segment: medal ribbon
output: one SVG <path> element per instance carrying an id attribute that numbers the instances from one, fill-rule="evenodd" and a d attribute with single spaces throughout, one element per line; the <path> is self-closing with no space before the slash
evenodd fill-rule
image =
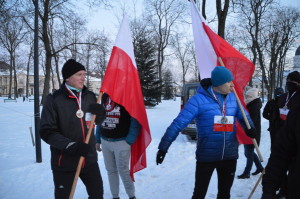
<path id="1" fill-rule="evenodd" d="M 284 107 L 288 108 L 287 107 L 287 105 L 290 100 L 294 95 L 297 91 L 295 91 L 289 99 L 289 92 L 287 95 L 286 102 Z"/>
<path id="2" fill-rule="evenodd" d="M 77 102 L 78 106 L 78 110 L 81 110 L 81 92 L 79 92 L 78 97 L 69 89 L 67 85 L 65 85 L 70 94 L 74 96 Z"/>
<path id="3" fill-rule="evenodd" d="M 222 112 L 223 117 L 227 116 L 226 115 L 226 102 L 224 98 L 223 105 L 222 107 L 221 104 L 219 100 L 214 92 L 212 88 L 211 89 L 212 93 L 214 97 L 217 101 L 219 105 Z"/>

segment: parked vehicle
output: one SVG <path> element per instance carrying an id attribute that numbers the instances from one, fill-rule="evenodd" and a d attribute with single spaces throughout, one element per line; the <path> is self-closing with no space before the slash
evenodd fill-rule
<path id="1" fill-rule="evenodd" d="M 182 86 L 181 100 L 181 107 L 179 108 L 183 109 L 183 108 L 186 103 L 190 98 L 191 97 L 196 94 L 198 88 L 200 84 L 198 83 L 187 83 Z M 193 140 L 197 139 L 196 137 L 197 133 L 196 132 L 196 125 L 194 119 L 181 133 L 186 135 L 190 137 Z"/>

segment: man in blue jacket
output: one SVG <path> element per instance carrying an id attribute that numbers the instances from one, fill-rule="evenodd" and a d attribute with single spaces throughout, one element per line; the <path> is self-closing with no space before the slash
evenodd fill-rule
<path id="1" fill-rule="evenodd" d="M 234 86 L 232 80 L 234 79 L 232 74 L 226 67 L 218 66 L 211 72 L 211 79 L 206 79 L 202 80 L 197 92 L 187 103 L 183 109 L 167 129 L 160 142 L 156 160 L 157 164 L 161 164 L 171 144 L 176 138 L 181 130 L 183 130 L 195 118 L 197 129 L 196 169 L 195 176 L 195 185 L 192 199 L 204 199 L 206 194 L 213 171 L 216 169 L 218 176 L 218 199 L 230 199 L 230 190 L 234 179 L 238 154 L 238 142 L 236 136 L 236 128 L 235 123 L 236 118 L 244 128 L 248 137 L 255 138 L 255 128 L 247 129 L 240 110 L 237 103 L 236 97 L 232 91 Z M 252 127 L 254 126 L 247 112 L 245 113 Z"/>

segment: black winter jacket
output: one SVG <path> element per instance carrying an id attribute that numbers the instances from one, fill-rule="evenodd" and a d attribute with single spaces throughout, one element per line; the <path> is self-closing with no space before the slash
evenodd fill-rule
<path id="1" fill-rule="evenodd" d="M 256 135 L 255 139 L 256 139 L 258 145 L 259 145 L 261 136 L 261 113 L 260 109 L 262 108 L 262 103 L 260 99 L 261 98 L 257 98 L 247 104 L 247 108 L 250 116 L 254 124 L 254 126 L 256 130 Z"/>
<path id="2" fill-rule="evenodd" d="M 64 84 L 62 84 L 61 88 L 53 93 L 48 95 L 45 101 L 42 112 L 39 132 L 42 139 L 50 145 L 51 153 L 51 164 L 52 170 L 61 171 L 76 171 L 80 156 L 70 155 L 64 152 L 65 147 L 71 142 L 84 142 L 86 136 L 88 132 L 87 126 L 85 121 L 85 117 L 81 118 L 81 119 L 76 116 L 76 112 L 78 109 L 78 104 L 75 97 L 69 93 Z M 94 93 L 90 91 L 85 87 L 82 91 L 82 100 L 81 104 L 83 112 L 85 113 L 89 105 L 96 102 L 96 98 Z M 97 153 L 95 147 L 95 138 L 93 133 L 90 138 L 89 143 L 93 150 L 89 152 L 85 159 L 85 165 L 97 162 Z"/>
<path id="3" fill-rule="evenodd" d="M 277 137 L 282 127 L 284 126 L 285 122 L 285 121 L 280 118 L 279 109 L 284 107 L 286 102 L 286 100 L 288 93 L 284 93 L 273 101 L 268 102 L 265 107 L 263 113 L 264 118 L 268 119 L 270 122 L 270 133 L 272 133 L 276 134 Z M 297 94 L 296 92 L 292 98 L 291 97 L 287 105 L 288 109 L 290 109 L 296 105 L 300 100 L 300 93 L 298 90 Z M 290 93 L 289 96 L 290 98 L 293 93 Z M 270 111 L 269 113 L 267 112 Z"/>
<path id="4" fill-rule="evenodd" d="M 288 199 L 300 199 L 300 101 L 298 101 L 298 105 L 294 106 L 290 111 L 286 120 L 286 124 L 280 133 L 279 137 L 270 156 L 268 163 L 266 167 L 266 172 L 264 176 L 262 181 L 263 189 L 263 198 L 268 198 L 267 195 L 269 195 L 269 198 L 273 198 L 275 193 L 281 182 L 282 174 L 287 172 L 287 170 L 289 171 L 288 178 Z"/>

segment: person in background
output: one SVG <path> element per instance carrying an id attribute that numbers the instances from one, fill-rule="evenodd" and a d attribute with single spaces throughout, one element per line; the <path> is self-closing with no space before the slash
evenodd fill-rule
<path id="1" fill-rule="evenodd" d="M 270 133 L 270 148 L 271 146 L 271 149 L 275 142 L 276 134 L 277 123 L 280 118 L 277 116 L 278 112 L 278 109 L 276 105 L 278 102 L 279 97 L 284 93 L 284 92 L 283 88 L 279 87 L 274 90 L 274 98 L 268 101 L 265 106 L 263 110 L 263 117 L 268 120 L 269 120 L 269 126 L 268 130 Z"/>
<path id="2" fill-rule="evenodd" d="M 178 115 L 167 129 L 159 144 L 156 160 L 157 165 L 162 163 L 169 148 L 172 143 L 177 137 L 180 131 L 184 129 L 194 118 L 197 126 L 197 135 L 196 166 L 194 191 L 192 199 L 204 199 L 208 188 L 211 177 L 216 168 L 218 176 L 218 194 L 217 198 L 221 199 L 229 199 L 231 187 L 233 183 L 235 174 L 238 155 L 238 148 L 239 144 L 236 135 L 236 129 L 235 122 L 237 119 L 245 129 L 247 136 L 255 138 L 255 128 L 247 129 L 245 126 L 241 111 L 238 106 L 236 97 L 233 92 L 233 76 L 230 70 L 221 66 L 216 66 L 211 74 L 211 79 L 205 79 L 201 80 L 200 85 L 197 91 L 197 94 L 190 98 L 190 99 Z M 247 112 L 245 113 L 252 127 L 254 126 Z"/>
<path id="3" fill-rule="evenodd" d="M 295 105 L 299 104 L 300 100 L 299 83 L 300 85 L 300 74 L 298 71 L 294 71 L 290 73 L 289 73 L 286 80 L 286 88 L 287 92 L 281 95 L 278 99 L 276 104 L 275 105 L 275 119 L 274 117 L 275 124 L 275 128 L 274 126 L 275 132 L 275 144 L 272 145 L 272 147 L 277 144 L 276 143 L 281 141 L 278 137 L 282 129 L 286 122 L 286 118 L 288 113 Z M 287 174 L 287 173 L 281 175 L 281 186 L 279 187 L 279 191 L 276 196 L 278 198 L 283 198 L 288 197 Z M 273 151 L 273 148 L 271 148 L 271 155 Z"/>
<path id="4" fill-rule="evenodd" d="M 119 176 L 120 176 L 124 186 L 129 199 L 136 199 L 135 194 L 135 188 L 134 183 L 130 175 L 129 169 L 129 165 L 131 150 L 131 146 L 136 140 L 139 134 L 141 126 L 135 118 L 131 117 L 124 107 L 114 102 L 107 94 L 103 94 L 102 100 L 101 101 L 105 108 L 106 112 L 106 118 L 102 125 L 98 125 L 96 129 L 96 147 L 98 151 L 102 151 L 105 165 L 108 175 L 111 193 L 112 193 L 113 199 L 119 199 Z"/>
<path id="5" fill-rule="evenodd" d="M 63 82 L 60 89 L 48 95 L 43 106 L 41 117 L 39 134 L 43 140 L 50 145 L 51 155 L 51 166 L 53 174 L 54 188 L 54 194 L 56 199 L 64 199 L 69 198 L 77 167 L 81 156 L 85 157 L 83 165 L 79 176 L 85 186 L 90 199 L 103 199 L 103 185 L 99 167 L 97 161 L 97 154 L 95 146 L 95 139 L 92 135 L 87 145 L 85 142 L 88 130 L 87 122 L 84 117 L 89 112 L 96 115 L 96 123 L 99 124 L 105 119 L 105 111 L 103 106 L 96 103 L 96 98 L 95 94 L 87 89 L 84 85 L 86 74 L 86 70 L 84 66 L 70 58 L 63 66 L 62 70 Z"/>
<path id="6" fill-rule="evenodd" d="M 254 126 L 256 130 L 256 135 L 255 139 L 256 139 L 258 145 L 259 145 L 261 136 L 261 113 L 260 109 L 262 108 L 262 103 L 259 97 L 259 90 L 256 88 L 251 88 L 245 92 L 245 102 L 251 118 L 254 124 Z M 263 171 L 263 167 L 257 155 L 254 150 L 254 145 L 252 144 L 245 144 L 244 147 L 244 153 L 247 159 L 246 166 L 243 173 L 237 177 L 240 179 L 243 179 L 250 178 L 250 173 L 253 163 L 254 162 L 256 166 L 256 171 L 252 173 L 252 175 L 256 175 L 262 172 Z"/>
<path id="7" fill-rule="evenodd" d="M 279 136 L 278 141 L 274 146 L 267 165 L 265 171 L 262 181 L 262 187 L 263 193 L 261 199 L 267 199 L 284 198 L 283 196 L 281 197 L 276 196 L 276 192 L 279 186 L 281 186 L 282 176 L 288 172 L 288 185 L 287 183 L 288 190 L 286 199 L 300 199 L 300 185 L 299 181 L 300 177 L 300 127 L 300 101 L 298 101 L 298 104 L 292 107 L 289 112 L 286 121 L 286 123 Z M 299 86 L 299 92 L 300 90 L 300 84 Z"/>

